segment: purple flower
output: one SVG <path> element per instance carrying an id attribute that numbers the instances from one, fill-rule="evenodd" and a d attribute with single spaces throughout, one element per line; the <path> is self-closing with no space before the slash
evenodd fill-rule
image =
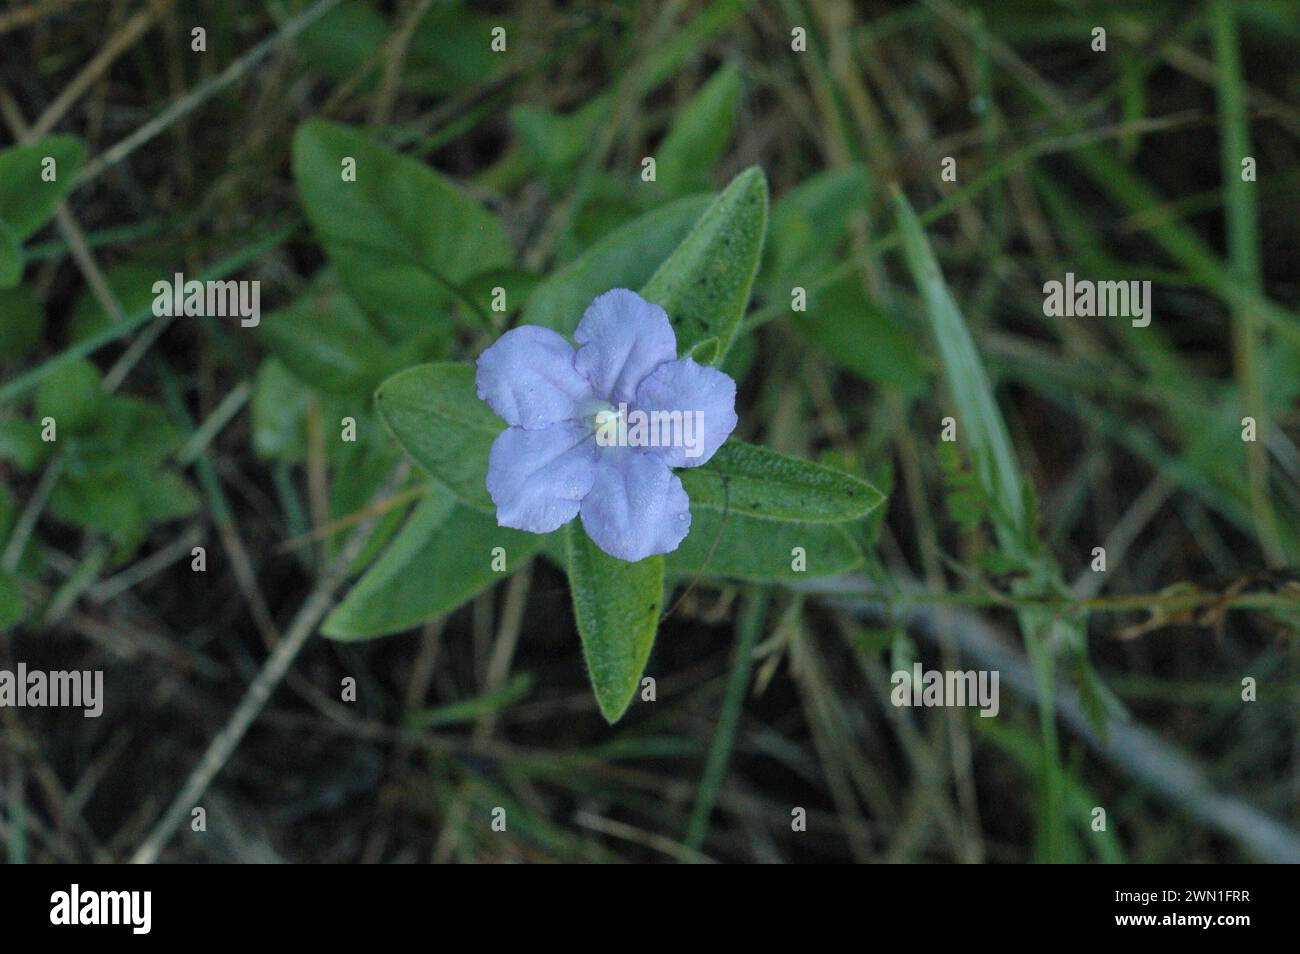
<path id="1" fill-rule="evenodd" d="M 539 533 L 551 532 L 579 514 L 587 534 L 606 553 L 629 562 L 675 550 L 690 529 L 689 498 L 671 467 L 695 467 L 709 460 L 736 427 L 735 382 L 725 373 L 676 356 L 676 336 L 664 310 L 628 289 L 613 289 L 594 299 L 575 331 L 576 351 L 559 333 L 537 326 L 521 326 L 506 333 L 477 358 L 476 392 L 509 426 L 492 444 L 486 485 L 497 510 L 498 525 Z"/>

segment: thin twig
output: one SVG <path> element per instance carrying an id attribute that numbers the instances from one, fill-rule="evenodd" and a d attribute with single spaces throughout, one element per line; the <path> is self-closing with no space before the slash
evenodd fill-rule
<path id="1" fill-rule="evenodd" d="M 173 0 L 156 0 L 155 4 L 139 11 L 106 41 L 96 54 L 64 88 L 31 127 L 30 138 L 37 139 L 49 133 L 72 106 L 109 68 L 126 51 L 151 27 L 157 14 Z"/>
<path id="2" fill-rule="evenodd" d="M 388 123 L 403 67 L 414 31 L 432 4 L 432 0 L 416 0 L 413 7 L 386 44 L 382 82 L 371 117 L 372 125 L 381 126 Z"/>
<path id="3" fill-rule="evenodd" d="M 21 516 L 14 527 L 0 562 L 0 569 L 10 573 L 14 571 L 24 552 L 26 545 L 45 506 L 63 467 L 63 457 L 55 456 L 47 465 Z"/>

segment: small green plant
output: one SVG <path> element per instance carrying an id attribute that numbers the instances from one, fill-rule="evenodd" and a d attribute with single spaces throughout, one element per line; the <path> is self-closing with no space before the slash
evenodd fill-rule
<path id="1" fill-rule="evenodd" d="M 839 572 L 857 565 L 862 555 L 845 529 L 877 508 L 883 496 L 866 480 L 732 439 L 705 465 L 680 472 L 691 506 L 690 533 L 672 552 L 627 562 L 602 551 L 574 525 L 537 535 L 498 526 L 487 480 L 490 450 L 505 425 L 476 395 L 470 359 L 496 336 L 503 311 L 493 309 L 494 287 L 510 308 L 509 278 L 514 259 L 496 217 L 454 183 L 354 129 L 314 120 L 297 131 L 293 167 L 304 207 L 328 258 L 329 269 L 298 304 L 266 319 L 264 337 L 285 368 L 333 409 L 326 420 L 367 413 L 366 391 L 373 387 L 378 416 L 418 469 L 422 500 L 323 626 L 333 639 L 352 640 L 398 632 L 450 611 L 519 567 L 539 549 L 559 556 L 567 571 L 590 678 L 603 714 L 612 722 L 620 718 L 633 698 L 664 610 L 665 579 L 704 575 L 759 580 L 789 579 L 793 546 L 813 550 L 815 573 Z M 722 367 L 738 339 L 763 250 L 768 214 L 767 186 L 761 169 L 742 172 L 717 197 L 680 200 L 633 217 L 583 255 L 546 276 L 528 276 L 521 321 L 570 336 L 594 296 L 612 287 L 636 287 L 669 315 L 680 353 Z M 256 402 L 268 413 L 296 413 L 303 401 Z M 431 317 L 445 308 L 459 326 L 437 330 Z M 356 182 L 341 174 L 346 159 L 356 160 Z M 258 390 L 284 385 L 267 375 Z M 282 429 L 264 417 L 259 432 Z"/>

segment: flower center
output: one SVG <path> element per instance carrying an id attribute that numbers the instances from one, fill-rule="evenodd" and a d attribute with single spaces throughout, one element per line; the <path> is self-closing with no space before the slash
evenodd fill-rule
<path id="1" fill-rule="evenodd" d="M 620 413 L 618 408 L 606 401 L 597 398 L 590 401 L 582 410 L 582 417 L 587 423 L 589 429 L 598 430 L 604 427 L 617 427 Z"/>
<path id="2" fill-rule="evenodd" d="M 625 407 L 621 409 L 603 400 L 596 399 L 585 409 L 584 418 L 587 422 L 589 431 L 594 434 L 597 445 L 603 447 L 618 446 L 621 442 L 621 431 L 626 425 Z"/>

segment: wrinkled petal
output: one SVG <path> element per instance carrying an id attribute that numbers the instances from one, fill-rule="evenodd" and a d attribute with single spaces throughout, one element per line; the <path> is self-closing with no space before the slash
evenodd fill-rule
<path id="1" fill-rule="evenodd" d="M 730 376 L 714 368 L 701 365 L 688 357 L 661 365 L 643 380 L 637 391 L 635 408 L 650 415 L 651 431 L 658 431 L 660 447 L 646 447 L 646 452 L 656 455 L 671 467 L 695 467 L 707 462 L 731 434 L 738 420 L 735 410 L 736 384 Z"/>
<path id="2" fill-rule="evenodd" d="M 636 293 L 626 289 L 615 289 L 597 296 L 586 310 L 573 338 L 579 345 L 574 365 L 590 382 L 597 396 L 615 405 L 621 402 L 631 403 L 642 380 L 659 365 L 676 358 L 676 337 L 666 313 L 660 306 L 648 302 Z"/>
<path id="3" fill-rule="evenodd" d="M 588 535 L 605 553 L 630 562 L 675 550 L 689 531 L 691 520 L 688 497 L 679 478 L 659 459 L 630 448 L 603 449 L 598 456 L 595 483 L 581 505 L 582 524 Z"/>
<path id="4" fill-rule="evenodd" d="M 590 384 L 574 365 L 575 351 L 562 336 L 552 330 L 536 326 L 526 325 L 511 330 L 482 352 L 477 361 L 476 386 L 478 397 L 487 402 L 498 415 L 510 425 L 531 429 L 543 428 L 558 421 L 576 419 L 592 396 Z"/>
<path id="5" fill-rule="evenodd" d="M 514 426 L 504 431 L 492 444 L 486 483 L 489 494 L 496 505 L 498 525 L 537 533 L 551 532 L 572 519 L 578 512 L 581 500 L 591 491 L 596 474 L 596 446 L 589 431 L 579 423 L 564 421 L 536 431 Z"/>

